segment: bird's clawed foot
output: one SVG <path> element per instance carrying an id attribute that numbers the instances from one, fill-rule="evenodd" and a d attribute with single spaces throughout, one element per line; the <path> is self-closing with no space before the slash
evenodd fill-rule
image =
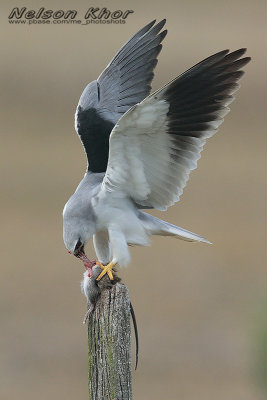
<path id="1" fill-rule="evenodd" d="M 96 264 L 100 266 L 102 270 L 102 271 L 96 279 L 98 281 L 107 273 L 110 279 L 110 280 L 114 280 L 113 273 L 114 271 L 112 269 L 115 265 L 115 263 L 111 262 L 105 266 L 103 266 L 100 262 L 96 262 Z"/>

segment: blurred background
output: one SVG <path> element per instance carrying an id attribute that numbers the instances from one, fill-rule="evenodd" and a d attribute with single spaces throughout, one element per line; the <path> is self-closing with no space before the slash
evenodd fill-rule
<path id="1" fill-rule="evenodd" d="M 214 1 L 109 1 L 26 1 L 1 3 L 1 115 L 1 222 L 2 232 L 0 308 L 1 327 L 0 340 L 0 400 L 83 399 L 87 399 L 87 333 L 82 321 L 87 306 L 79 288 L 83 270 L 83 264 L 67 253 L 62 240 L 62 208 L 85 172 L 86 159 L 74 128 L 74 113 L 80 95 L 86 84 L 97 77 L 124 42 L 141 27 L 154 19 L 167 18 L 168 31 L 155 73 L 154 90 L 207 56 L 222 49 L 246 47 L 253 60 L 247 67 L 237 98 L 219 131 L 207 144 L 197 170 L 193 172 L 180 202 L 163 214 L 154 214 L 182 227 L 203 235 L 213 242 L 211 246 L 155 237 L 152 248 L 131 248 L 133 258 L 130 268 L 119 273 L 129 287 L 138 322 L 140 338 L 140 364 L 133 376 L 134 399 L 203 400 L 212 399 L 259 400 L 264 398 L 264 384 L 267 380 L 266 267 L 266 133 L 264 127 L 264 95 L 263 78 L 266 70 L 262 42 L 264 32 L 263 1 L 236 0 Z M 37 10 L 41 7 L 56 10 L 76 9 L 81 17 L 90 6 L 134 11 L 122 25 L 16 25 L 8 23 L 8 15 L 14 6 Z M 93 249 L 90 243 L 87 253 L 93 257 Z"/>

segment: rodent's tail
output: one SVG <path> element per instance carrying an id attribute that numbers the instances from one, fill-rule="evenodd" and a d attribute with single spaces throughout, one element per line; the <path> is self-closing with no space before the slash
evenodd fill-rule
<path id="1" fill-rule="evenodd" d="M 130 310 L 133 323 L 134 331 L 135 335 L 136 347 L 136 354 L 135 371 L 137 368 L 138 362 L 139 346 L 138 331 L 136 319 L 134 310 L 132 305 L 130 302 Z"/>

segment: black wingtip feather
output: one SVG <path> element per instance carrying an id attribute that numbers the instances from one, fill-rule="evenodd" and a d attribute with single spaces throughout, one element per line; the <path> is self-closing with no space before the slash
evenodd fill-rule
<path id="1" fill-rule="evenodd" d="M 143 36 L 150 35 L 150 36 L 152 35 L 156 36 L 161 30 L 164 27 L 166 20 L 163 20 L 161 21 L 157 24 L 149 29 L 149 30 L 145 32 Z"/>
<path id="2" fill-rule="evenodd" d="M 227 71 L 232 71 L 239 70 L 245 66 L 251 59 L 250 57 L 245 57 L 240 59 L 239 59 L 231 63 L 230 64 L 227 68 Z"/>
<path id="3" fill-rule="evenodd" d="M 161 20 L 155 27 L 157 26 L 157 28 L 158 26 L 160 31 L 164 26 L 166 22 L 166 19 Z"/>
<path id="4" fill-rule="evenodd" d="M 154 20 L 149 23 L 139 30 L 136 35 L 143 30 L 147 32 L 150 28 L 151 29 L 154 24 L 155 24 L 156 20 L 155 18 Z"/>
<path id="5" fill-rule="evenodd" d="M 247 57 L 241 58 L 245 53 L 247 49 L 243 48 L 230 53 L 229 50 L 224 50 L 209 57 L 194 66 L 172 82 L 166 89 L 164 93 L 164 97 L 170 104 L 168 115 L 169 134 L 174 135 L 185 135 L 197 137 L 202 137 L 205 133 L 205 129 L 214 133 L 217 128 L 209 125 L 209 121 L 220 121 L 225 114 L 226 108 L 233 99 L 232 94 L 241 86 L 237 83 L 245 73 L 240 69 L 247 64 L 251 58 Z"/>
<path id="6" fill-rule="evenodd" d="M 237 50 L 232 52 L 226 56 L 225 55 L 225 60 L 229 61 L 233 61 L 237 59 L 238 59 L 246 53 L 247 49 L 245 48 L 241 48 Z"/>
<path id="7" fill-rule="evenodd" d="M 216 60 L 220 61 L 218 60 L 225 58 L 228 54 L 230 50 L 228 49 L 224 49 L 226 50 L 223 50 L 212 55 L 208 57 L 199 63 L 197 65 L 203 62 L 204 63 L 209 60 L 210 61 Z"/>
<path id="8" fill-rule="evenodd" d="M 157 36 L 161 37 L 161 42 L 166 36 L 168 31 L 166 30 L 163 31 Z"/>
<path id="9" fill-rule="evenodd" d="M 251 61 L 251 57 L 245 57 L 239 61 L 243 61 L 243 65 L 245 65 L 249 62 Z"/>

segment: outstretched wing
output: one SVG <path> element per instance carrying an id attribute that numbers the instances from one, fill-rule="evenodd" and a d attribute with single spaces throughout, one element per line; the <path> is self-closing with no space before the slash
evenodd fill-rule
<path id="1" fill-rule="evenodd" d="M 131 107 L 142 100 L 150 93 L 151 87 L 150 85 L 154 75 L 153 71 L 157 63 L 157 57 L 162 47 L 161 42 L 167 34 L 166 30 L 159 33 L 165 24 L 165 19 L 154 26 L 155 21 L 153 21 L 138 32 L 122 47 L 96 81 L 91 82 L 84 90 L 79 101 L 75 117 L 75 124 L 77 132 L 82 142 L 87 155 L 88 163 L 88 170 L 95 172 L 105 172 L 107 166 L 109 147 L 109 136 L 114 126 L 122 115 Z"/>
<path id="2" fill-rule="evenodd" d="M 222 51 L 202 61 L 131 109 L 118 121 L 111 134 L 108 167 L 102 185 L 102 190 L 121 196 L 129 196 L 138 204 L 163 210 L 179 200 L 190 174 L 191 170 L 195 169 L 206 139 L 215 133 L 229 110 L 228 106 L 234 99 L 233 94 L 239 87 L 237 82 L 244 73 L 240 70 L 251 58 L 241 58 L 247 49 L 241 49 L 228 54 L 228 50 Z"/>

